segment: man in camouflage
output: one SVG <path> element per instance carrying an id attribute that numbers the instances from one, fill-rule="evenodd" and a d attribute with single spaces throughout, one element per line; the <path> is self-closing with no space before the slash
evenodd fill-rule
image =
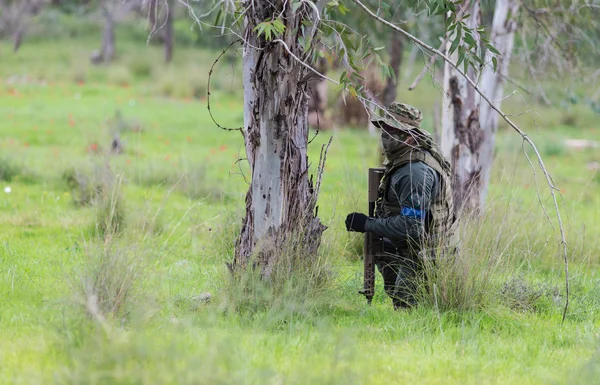
<path id="1" fill-rule="evenodd" d="M 374 125 L 382 130 L 382 143 L 386 159 L 384 163 L 385 171 L 380 187 L 380 198 L 376 204 L 375 217 L 368 217 L 364 214 L 355 212 L 348 215 L 345 222 L 348 231 L 371 232 L 383 238 L 385 243 L 385 253 L 376 257 L 377 266 L 384 280 L 385 291 L 392 299 L 395 309 L 413 307 L 416 303 L 417 279 L 422 271 L 426 257 L 434 259 L 440 250 L 445 250 L 456 245 L 454 238 L 456 223 L 451 190 L 451 167 L 428 132 L 421 129 L 422 113 L 416 108 L 406 104 L 395 102 L 388 107 L 385 115 L 372 121 Z"/>

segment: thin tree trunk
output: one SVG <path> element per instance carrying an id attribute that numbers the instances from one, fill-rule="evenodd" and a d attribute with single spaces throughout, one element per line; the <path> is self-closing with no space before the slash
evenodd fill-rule
<path id="1" fill-rule="evenodd" d="M 302 15 L 293 11 L 283 0 L 274 0 L 269 2 L 257 2 L 246 10 L 246 40 L 244 48 L 243 69 L 244 105 L 244 135 L 247 157 L 251 168 L 252 182 L 246 197 L 246 214 L 240 236 L 237 241 L 233 269 L 237 270 L 250 266 L 260 268 L 263 278 L 269 278 L 277 265 L 278 259 L 291 250 L 296 258 L 310 258 L 315 256 L 325 227 L 316 216 L 315 209 L 318 190 L 309 178 L 307 151 L 308 129 L 307 83 L 299 81 L 307 74 L 307 69 L 291 57 L 281 42 L 265 42 L 263 38 L 256 36 L 255 27 L 270 15 L 278 14 L 287 27 L 281 40 L 286 42 L 292 52 L 299 57 L 305 56 L 298 42 L 298 33 Z M 287 259 L 288 268 L 292 270 L 295 261 Z"/>
<path id="2" fill-rule="evenodd" d="M 488 167 L 492 159 L 480 159 L 480 148 L 488 132 L 481 129 L 479 121 L 480 107 L 480 99 L 475 91 L 455 69 L 446 62 L 444 72 L 444 86 L 445 94 L 442 114 L 442 149 L 446 157 L 451 160 L 453 171 L 453 178 L 452 183 L 455 205 L 458 211 L 470 211 L 479 209 L 480 193 L 486 188 L 481 177 L 482 167 Z M 465 23 L 472 31 L 480 25 L 480 8 L 479 0 L 474 0 L 463 3 L 464 8 L 470 8 L 470 16 Z M 470 67 L 467 75 L 475 80 L 476 75 Z M 449 52 L 453 37 L 448 40 L 447 52 Z M 479 36 L 476 32 L 473 36 L 479 44 Z M 456 51 L 451 57 L 454 62 L 457 58 Z"/>
<path id="3" fill-rule="evenodd" d="M 16 53 L 19 49 L 22 43 L 23 38 L 25 30 L 25 26 L 19 26 L 19 27 L 15 33 L 13 39 L 13 52 Z"/>
<path id="4" fill-rule="evenodd" d="M 166 17 L 164 41 L 164 45 L 165 61 L 166 63 L 170 63 L 172 59 L 173 53 L 174 38 L 173 23 L 173 19 L 174 5 L 172 0 L 167 2 L 168 6 Z"/>
<path id="5" fill-rule="evenodd" d="M 101 60 L 104 62 L 109 62 L 113 60 L 114 56 L 115 44 L 114 21 L 109 5 L 104 5 L 103 10 L 105 18 L 105 25 L 103 35 L 103 39 L 101 53 Z"/>
<path id="6" fill-rule="evenodd" d="M 21 2 L 13 4 L 13 9 L 15 13 L 11 14 L 10 9 L 2 1 L 0 4 L 1 9 L 2 7 L 4 19 L 9 22 L 3 23 L 12 31 L 13 43 L 13 52 L 17 52 L 21 45 L 27 28 L 29 24 L 30 17 L 38 13 L 41 5 L 30 0 L 25 0 Z"/>
<path id="7" fill-rule="evenodd" d="M 507 77 L 514 44 L 514 36 L 518 26 L 516 20 L 521 2 L 520 0 L 496 0 L 490 40 L 493 46 L 499 51 L 497 69 L 494 73 L 492 66 L 486 66 L 482 72 L 481 89 L 499 108 L 504 94 L 504 84 Z M 487 103 L 483 103 L 481 106 L 480 125 L 484 131 L 490 132 L 485 137 L 480 149 L 480 158 L 489 160 L 486 166 L 482 168 L 482 173 L 481 177 L 483 185 L 487 187 L 480 192 L 480 205 L 484 206 L 487 196 L 489 183 L 499 116 Z M 489 63 L 492 57 L 489 51 L 485 61 Z"/>
<path id="8" fill-rule="evenodd" d="M 395 79 L 388 78 L 383 93 L 383 102 L 384 106 L 388 106 L 391 103 L 396 100 L 397 94 L 397 86 L 400 80 L 400 70 L 402 62 L 404 46 L 404 39 L 402 35 L 395 31 L 391 31 L 389 46 L 390 66 L 393 70 L 395 75 Z"/>
<path id="9" fill-rule="evenodd" d="M 480 210 L 485 204 L 487 195 L 498 123 L 498 116 L 487 103 L 481 103 L 481 98 L 451 66 L 446 63 L 444 81 L 445 96 L 442 123 L 442 150 L 451 159 L 453 166 L 453 183 L 455 203 L 459 209 L 469 211 Z M 492 55 L 488 52 L 485 61 L 490 64 L 484 67 L 481 78 L 481 91 L 498 105 L 503 96 L 504 80 L 508 74 L 508 69 L 513 47 L 514 35 L 517 25 L 515 20 L 520 4 L 519 0 L 497 0 L 491 34 L 491 44 L 499 50 L 497 72 L 494 72 L 491 63 Z M 471 4 L 471 16 L 467 24 L 472 28 L 480 25 L 480 8 L 478 0 L 473 0 Z M 473 70 L 469 69 L 469 76 L 475 80 Z M 453 59 L 457 60 L 455 53 Z M 452 38 L 447 43 L 451 44 Z"/>

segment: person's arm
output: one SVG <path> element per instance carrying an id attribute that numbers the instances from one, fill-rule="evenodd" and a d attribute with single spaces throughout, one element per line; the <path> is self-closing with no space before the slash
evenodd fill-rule
<path id="1" fill-rule="evenodd" d="M 390 183 L 392 194 L 387 196 L 389 200 L 395 195 L 402 208 L 402 214 L 386 218 L 369 218 L 365 224 L 365 230 L 397 242 L 408 242 L 409 239 L 418 240 L 423 232 L 427 215 L 429 208 L 437 196 L 439 183 L 439 176 L 432 168 L 421 162 L 415 162 L 406 165 L 398 169 L 392 176 Z"/>

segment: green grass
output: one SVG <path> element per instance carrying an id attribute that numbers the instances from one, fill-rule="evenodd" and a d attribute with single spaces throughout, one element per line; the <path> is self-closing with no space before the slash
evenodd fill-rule
<path id="1" fill-rule="evenodd" d="M 469 224 L 464 235 L 469 242 L 474 274 L 493 256 L 502 259 L 487 275 L 473 276 L 475 288 L 485 287 L 490 296 L 471 309 L 458 311 L 426 303 L 411 312 L 394 312 L 378 281 L 377 295 L 371 308 L 357 292 L 361 285 L 361 263 L 357 255 L 359 235 L 346 233 L 342 220 L 348 212 L 366 208 L 366 169 L 375 165 L 377 140 L 364 131 L 346 130 L 320 133 L 309 149 L 313 161 L 331 134 L 334 138 L 327 161 L 319 213 L 327 228 L 319 258 L 329 271 L 330 281 L 311 296 L 302 296 L 300 277 L 290 278 L 289 291 L 277 296 L 265 288 L 255 290 L 255 303 L 232 290 L 225 262 L 231 261 L 236 234 L 243 212 L 248 166 L 237 160 L 245 155 L 241 135 L 217 129 L 207 114 L 205 98 L 196 99 L 187 76 L 203 79 L 216 52 L 178 49 L 175 62 L 169 69 L 159 64 L 160 50 L 123 41 L 118 62 L 108 67 L 90 67 L 87 63 L 90 41 L 71 40 L 65 43 L 26 42 L 16 56 L 5 42 L 0 45 L 3 64 L 0 68 L 0 165 L 10 173 L 0 188 L 0 384 L 217 384 L 221 383 L 276 384 L 377 384 L 400 383 L 447 384 L 501 384 L 596 383 L 600 370 L 598 335 L 600 304 L 600 240 L 600 182 L 587 163 L 600 160 L 597 152 L 568 150 L 560 145 L 566 137 L 600 140 L 595 113 L 579 105 L 571 108 L 577 111 L 574 128 L 560 125 L 564 110 L 532 105 L 540 116 L 525 115 L 514 118 L 537 143 L 562 194 L 560 202 L 568 238 L 572 281 L 571 309 L 563 325 L 560 318 L 564 299 L 563 272 L 557 234 L 542 212 L 536 192 L 553 219 L 552 204 L 539 169 L 535 179 L 516 135 L 501 127 L 487 215 L 482 224 Z M 109 239 L 95 233 L 97 205 L 77 205 L 63 176 L 68 169 L 90 174 L 103 167 L 122 177 L 122 228 Z M 103 250 L 113 252 L 112 279 L 130 279 L 131 287 L 124 310 L 111 314 L 102 322 L 90 315 L 83 288 L 95 275 Z M 212 110 L 221 124 L 236 127 L 243 121 L 238 72 L 224 65 L 217 75 Z M 414 93 L 402 96 L 428 113 L 439 94 L 425 81 Z M 117 109 L 131 128 L 120 131 L 125 151 L 122 155 L 107 156 Z M 524 108 L 515 96 L 504 103 L 508 112 L 516 114 Z M 208 291 L 214 296 L 210 304 L 199 303 L 197 296 Z M 131 279 L 123 272 L 134 264 L 140 273 Z M 531 302 L 531 307 L 512 307 L 516 301 Z M 431 128 L 430 114 L 426 113 L 424 125 Z M 477 286 L 487 276 L 493 282 Z M 540 292 L 540 299 L 532 300 L 530 294 Z"/>

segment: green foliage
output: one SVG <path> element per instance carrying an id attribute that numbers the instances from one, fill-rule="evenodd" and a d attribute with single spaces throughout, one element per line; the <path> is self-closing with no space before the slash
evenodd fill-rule
<path id="1" fill-rule="evenodd" d="M 562 143 L 558 142 L 547 142 L 542 148 L 542 153 L 544 157 L 553 157 L 560 156 L 565 154 L 565 149 Z"/>
<path id="2" fill-rule="evenodd" d="M 97 176 L 97 173 L 93 171 L 84 171 L 73 167 L 64 171 L 62 175 L 62 180 L 70 191 L 71 199 L 72 197 L 74 203 L 78 205 L 88 205 L 95 201 L 100 194 L 103 188 L 102 178 Z"/>
<path id="3" fill-rule="evenodd" d="M 93 202 L 95 220 L 94 227 L 97 233 L 105 239 L 109 239 L 119 235 L 124 231 L 125 225 L 125 213 L 124 200 L 122 190 L 122 176 L 111 173 L 99 195 Z"/>
<path id="4" fill-rule="evenodd" d="M 38 177 L 25 167 L 10 157 L 5 155 L 0 155 L 0 181 L 10 182 L 12 181 L 29 182 L 31 183 L 36 181 Z"/>
<path id="5" fill-rule="evenodd" d="M 286 27 L 280 19 L 276 19 L 272 20 L 270 18 L 260 23 L 254 28 L 253 32 L 256 32 L 258 37 L 262 37 L 264 35 L 266 41 L 271 41 L 272 39 L 279 38 L 285 31 Z"/>
<path id="6" fill-rule="evenodd" d="M 17 176 L 21 173 L 21 169 L 11 160 L 5 157 L 0 157 L 0 180 L 9 182 L 13 180 Z"/>
<path id="7" fill-rule="evenodd" d="M 559 291 L 557 287 L 553 288 L 549 288 L 548 285 L 530 283 L 523 275 L 511 277 L 508 281 L 504 283 L 500 291 L 500 294 L 503 301 L 507 306 L 514 310 L 523 311 L 536 311 L 543 299 L 548 299 L 552 300 L 559 295 Z"/>

